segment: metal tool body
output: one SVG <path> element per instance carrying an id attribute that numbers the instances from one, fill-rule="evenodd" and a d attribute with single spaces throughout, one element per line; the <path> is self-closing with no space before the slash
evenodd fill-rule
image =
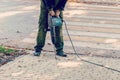
<path id="1" fill-rule="evenodd" d="M 55 45 L 56 41 L 56 29 L 57 27 L 61 27 L 62 26 L 62 22 L 61 18 L 54 16 L 52 16 L 48 14 L 48 29 L 50 29 L 51 36 L 53 44 Z M 54 39 L 53 40 L 53 38 L 54 38 Z"/>

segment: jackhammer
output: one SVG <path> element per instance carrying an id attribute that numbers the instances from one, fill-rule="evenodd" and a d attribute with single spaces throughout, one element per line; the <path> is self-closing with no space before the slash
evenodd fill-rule
<path id="1" fill-rule="evenodd" d="M 48 29 L 50 30 L 51 36 L 52 37 L 55 39 L 52 39 L 54 46 L 56 42 L 56 35 L 55 28 L 57 27 L 61 27 L 62 26 L 62 22 L 61 18 L 54 16 L 52 16 L 48 14 Z"/>

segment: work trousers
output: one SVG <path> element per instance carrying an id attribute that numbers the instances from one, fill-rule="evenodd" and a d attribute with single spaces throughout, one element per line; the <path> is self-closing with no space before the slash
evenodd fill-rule
<path id="1" fill-rule="evenodd" d="M 37 37 L 36 41 L 37 39 L 37 43 L 35 47 L 35 48 L 37 52 L 41 51 L 45 44 L 47 30 L 48 28 L 48 10 L 47 10 L 43 8 L 41 8 L 41 10 L 39 20 L 39 27 Z M 56 40 L 54 44 L 54 37 L 52 36 L 51 35 L 52 42 L 56 48 L 56 51 L 62 51 L 63 49 L 64 44 L 63 40 L 62 27 L 63 26 L 58 27 L 55 27 L 55 41 Z M 63 19 L 63 14 L 61 10 L 60 15 L 61 19 Z"/>

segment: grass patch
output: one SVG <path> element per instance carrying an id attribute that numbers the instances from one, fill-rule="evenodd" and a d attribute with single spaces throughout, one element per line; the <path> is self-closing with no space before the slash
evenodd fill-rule
<path id="1" fill-rule="evenodd" d="M 2 53 L 8 55 L 9 55 L 15 52 L 15 50 L 10 48 L 5 48 L 7 47 L 0 46 L 0 53 Z"/>
<path id="2" fill-rule="evenodd" d="M 13 47 L 9 46 L 5 46 L 5 47 L 0 45 L 0 67 L 5 64 L 11 61 L 13 61 L 16 57 L 20 57 L 19 56 L 28 54 L 26 51 L 26 49 L 20 49 Z"/>

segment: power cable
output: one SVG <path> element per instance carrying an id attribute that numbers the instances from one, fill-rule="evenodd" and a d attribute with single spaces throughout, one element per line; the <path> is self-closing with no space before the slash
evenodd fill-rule
<path id="1" fill-rule="evenodd" d="M 98 66 L 111 70 L 116 72 L 120 73 L 120 70 L 114 69 L 112 68 L 99 63 L 97 63 L 90 61 L 84 59 L 80 57 L 75 48 L 72 40 L 69 33 L 66 22 L 64 19 L 63 21 L 65 25 L 65 28 L 68 35 L 70 41 L 73 49 L 76 55 L 81 61 L 85 62 Z"/>

